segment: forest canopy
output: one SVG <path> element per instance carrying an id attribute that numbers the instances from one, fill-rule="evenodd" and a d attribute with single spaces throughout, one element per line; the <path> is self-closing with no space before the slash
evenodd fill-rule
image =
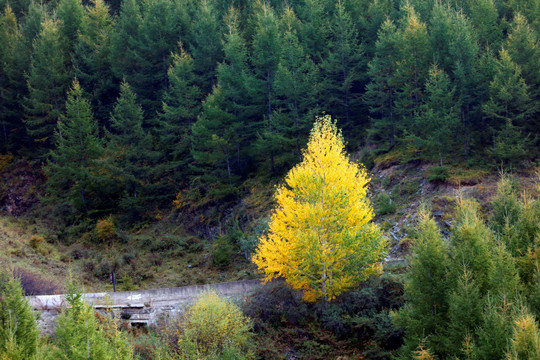
<path id="1" fill-rule="evenodd" d="M 436 162 L 443 167 L 455 160 L 515 168 L 538 158 L 540 97 L 538 1 L 481 0 L 477 1 L 387 0 L 226 1 L 150 0 L 103 1 L 57 0 L 41 3 L 27 0 L 1 1 L 0 29 L 0 151 L 27 156 L 49 169 L 49 197 L 77 212 L 109 213 L 114 209 L 124 209 L 131 220 L 138 220 L 146 208 L 169 204 L 182 190 L 199 203 L 236 197 L 245 181 L 255 176 L 277 178 L 299 161 L 315 116 L 325 112 L 336 118 L 350 149 L 368 148 L 367 164 L 375 155 L 401 148 L 406 157 Z M 61 132 L 70 123 L 84 122 L 93 143 L 86 164 L 60 161 L 75 156 L 76 148 Z M 73 117 L 73 108 L 83 105 L 85 116 Z M 61 179 L 53 174 L 61 170 Z"/>

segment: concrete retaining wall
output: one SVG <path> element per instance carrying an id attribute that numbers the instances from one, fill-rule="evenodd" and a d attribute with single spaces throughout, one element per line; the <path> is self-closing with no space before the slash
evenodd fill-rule
<path id="1" fill-rule="evenodd" d="M 131 325 L 153 325 L 160 317 L 173 316 L 182 312 L 186 305 L 191 303 L 205 292 L 212 290 L 221 296 L 239 301 L 248 296 L 261 286 L 260 280 L 241 281 L 213 284 L 149 290 L 105 293 L 89 293 L 83 294 L 85 301 L 90 304 L 98 311 L 111 314 L 122 319 Z M 41 295 L 28 297 L 30 304 L 34 310 L 40 313 L 38 323 L 43 333 L 50 334 L 54 331 L 57 316 L 66 305 L 65 295 Z"/>

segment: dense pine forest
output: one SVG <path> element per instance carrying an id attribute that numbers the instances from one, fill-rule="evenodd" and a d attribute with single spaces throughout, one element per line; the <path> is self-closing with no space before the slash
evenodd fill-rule
<path id="1" fill-rule="evenodd" d="M 326 113 L 337 119 L 351 150 L 365 149 L 363 162 L 369 165 L 373 156 L 400 147 L 408 157 L 433 161 L 440 166 L 434 172 L 445 174 L 447 164 L 458 159 L 469 163 L 515 166 L 538 158 L 540 97 L 539 45 L 540 7 L 536 1 L 359 1 L 206 1 L 170 0 L 83 3 L 73 0 L 43 3 L 2 1 L 1 39 L 1 149 L 3 153 L 26 157 L 42 166 L 47 178 L 47 197 L 71 217 L 86 212 L 100 217 L 119 209 L 133 222 L 174 199 L 201 204 L 239 196 L 253 178 L 279 177 L 300 159 L 316 114 Z"/>
<path id="2" fill-rule="evenodd" d="M 540 0 L 49 0 L 0 0 L 0 248 L 0 360 L 77 359 L 394 359 L 540 360 L 540 67 Z M 120 290 L 178 286 L 257 278 L 276 279 L 239 305 L 209 292 L 177 318 L 143 331 L 127 330 L 120 320 L 97 314 L 80 297 L 82 290 L 113 291 L 108 277 L 115 271 Z M 41 337 L 23 295 L 67 293 L 68 309 L 59 316 L 55 335 Z"/>

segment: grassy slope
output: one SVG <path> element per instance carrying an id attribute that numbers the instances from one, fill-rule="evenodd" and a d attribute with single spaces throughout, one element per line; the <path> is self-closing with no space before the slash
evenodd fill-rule
<path id="1" fill-rule="evenodd" d="M 165 210 L 159 218 L 133 229 L 123 229 L 116 225 L 115 235 L 109 239 L 99 239 L 93 222 L 89 221 L 79 227 L 63 230 L 50 215 L 51 209 L 45 204 L 35 205 L 35 201 L 29 202 L 23 216 L 16 218 L 4 212 L 0 213 L 0 265 L 12 267 L 34 279 L 37 292 L 42 282 L 47 291 L 51 288 L 61 289 L 68 273 L 79 279 L 88 291 L 112 291 L 108 277 L 110 270 L 115 267 L 120 290 L 182 286 L 252 278 L 257 276 L 254 266 L 245 259 L 234 239 L 229 241 L 230 263 L 216 266 L 213 259 L 218 242 L 211 242 L 233 228 L 255 235 L 254 227 L 258 219 L 268 216 L 272 203 L 273 185 L 251 181 L 245 186 L 247 194 L 241 201 L 223 208 L 182 208 Z M 375 159 L 371 189 L 372 199 L 378 216 L 376 220 L 386 231 L 392 243 L 390 258 L 402 258 L 407 251 L 408 239 L 413 231 L 414 216 L 420 203 L 425 202 L 431 205 L 436 217 L 444 228 L 446 219 L 450 218 L 452 205 L 459 193 L 475 197 L 484 203 L 494 194 L 498 175 L 481 169 L 467 169 L 453 166 L 446 182 L 428 182 L 429 168 L 427 164 L 418 162 L 400 164 L 400 160 L 386 154 Z M 38 198 L 31 192 L 39 192 L 43 185 L 38 176 L 29 176 L 37 170 L 28 169 L 24 176 L 16 175 L 24 165 L 13 164 L 10 169 L 4 169 L 2 176 L 7 179 L 3 190 L 17 189 L 26 198 Z M 519 173 L 519 181 L 523 189 L 532 189 L 536 178 L 533 171 Z M 35 181 L 29 184 L 23 179 Z"/>

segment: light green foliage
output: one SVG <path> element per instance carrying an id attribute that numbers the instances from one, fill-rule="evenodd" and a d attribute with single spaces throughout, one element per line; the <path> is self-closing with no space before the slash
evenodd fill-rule
<path id="1" fill-rule="evenodd" d="M 417 236 L 414 242 L 414 248 L 405 284 L 405 291 L 407 302 L 400 314 L 398 320 L 407 328 L 407 335 L 405 348 L 414 350 L 424 337 L 427 346 L 438 354 L 445 354 L 448 350 L 448 340 L 444 334 L 447 321 L 449 286 L 447 275 L 449 264 L 448 248 L 440 233 L 434 220 L 426 209 L 422 209 L 418 214 L 419 220 Z"/>
<path id="2" fill-rule="evenodd" d="M 483 109 L 486 115 L 496 121 L 492 125 L 499 129 L 506 121 L 511 121 L 513 126 L 521 126 L 533 110 L 531 107 L 531 101 L 529 93 L 529 88 L 521 75 L 521 69 L 519 65 L 514 62 L 505 48 L 502 48 L 499 54 L 499 58 L 496 62 L 495 73 L 493 79 L 490 83 L 489 97 L 489 101 L 484 105 Z"/>
<path id="3" fill-rule="evenodd" d="M 459 349 L 466 340 L 467 336 L 473 332 L 482 319 L 482 301 L 480 289 L 473 277 L 473 273 L 463 266 L 463 271 L 459 276 L 453 292 L 449 293 L 448 300 L 449 305 L 448 314 L 448 336 L 451 346 L 449 350 L 456 355 L 456 349 Z"/>
<path id="4" fill-rule="evenodd" d="M 464 275 L 464 268 L 466 268 L 467 280 L 466 286 L 470 283 L 469 278 L 473 279 L 481 294 L 486 294 L 488 289 L 488 273 L 493 261 L 491 254 L 492 247 L 495 245 L 490 230 L 484 223 L 479 213 L 478 204 L 472 200 L 460 198 L 458 202 L 457 215 L 457 226 L 453 229 L 452 244 L 452 273 L 455 280 Z"/>
<path id="5" fill-rule="evenodd" d="M 251 320 L 243 315 L 239 307 L 227 300 L 221 298 L 214 292 L 208 292 L 200 297 L 185 313 L 180 324 L 179 350 L 181 358 L 206 360 L 215 359 L 252 359 L 253 355 L 250 348 L 251 340 Z"/>
<path id="6" fill-rule="evenodd" d="M 515 180 L 509 174 L 503 174 L 497 186 L 497 193 L 493 200 L 493 209 L 490 221 L 491 226 L 494 230 L 502 239 L 513 256 L 521 256 L 526 255 L 528 251 L 534 247 L 537 237 L 540 232 L 540 224 L 537 222 L 540 215 L 540 204 L 538 200 L 532 198 L 525 194 L 520 195 L 516 186 Z"/>
<path id="7" fill-rule="evenodd" d="M 495 296 L 501 296 L 504 300 L 513 301 L 518 298 L 520 291 L 520 278 L 516 267 L 515 260 L 507 249 L 504 243 L 500 242 L 493 248 L 493 264 L 488 273 L 488 284 L 489 292 Z"/>
<path id="8" fill-rule="evenodd" d="M 6 283 L 0 283 L 0 359 L 5 360 L 25 360 L 34 359 L 38 349 L 39 340 L 39 332 L 36 322 L 36 317 L 27 300 L 24 298 L 20 282 L 14 278 L 10 278 Z"/>
<path id="9" fill-rule="evenodd" d="M 540 331 L 535 318 L 526 308 L 522 308 L 514 322 L 513 336 L 511 337 L 509 349 L 507 357 L 508 360 L 536 360 L 540 359 Z"/>
<path id="10" fill-rule="evenodd" d="M 81 294 L 74 284 L 68 284 L 68 295 L 66 295 L 66 300 L 69 306 L 58 316 L 55 334 L 55 342 L 56 348 L 54 354 L 54 358 L 60 360 L 84 360 L 88 359 L 99 360 L 133 360 L 133 350 L 125 335 L 117 329 L 116 325 L 112 320 L 104 319 L 103 322 L 97 320 L 92 307 L 84 302 Z"/>
<path id="11" fill-rule="evenodd" d="M 402 350 L 403 358 L 410 358 L 419 344 L 430 349 L 439 358 L 452 358 L 486 360 L 509 359 L 536 359 L 534 354 L 537 334 L 537 324 L 533 314 L 537 314 L 540 296 L 539 253 L 535 247 L 538 240 L 538 217 L 535 212 L 536 202 L 527 197 L 520 199 L 516 196 L 514 185 L 508 175 L 503 175 L 499 183 L 497 195 L 492 202 L 493 214 L 488 223 L 484 223 L 477 202 L 460 198 L 457 203 L 456 218 L 448 246 L 442 238 L 434 220 L 426 221 L 425 212 L 420 212 L 417 236 L 405 287 L 406 304 L 396 317 L 397 322 L 406 329 L 405 344 Z M 438 302 L 438 308 L 430 307 L 435 298 Z"/>
<path id="12" fill-rule="evenodd" d="M 505 353 L 507 349 L 507 344 L 508 340 L 512 334 L 514 324 L 514 318 L 516 311 L 515 303 L 490 296 L 487 299 L 484 306 L 482 322 L 476 331 L 477 335 L 476 346 L 476 355 L 479 360 L 490 360 L 505 359 Z"/>

